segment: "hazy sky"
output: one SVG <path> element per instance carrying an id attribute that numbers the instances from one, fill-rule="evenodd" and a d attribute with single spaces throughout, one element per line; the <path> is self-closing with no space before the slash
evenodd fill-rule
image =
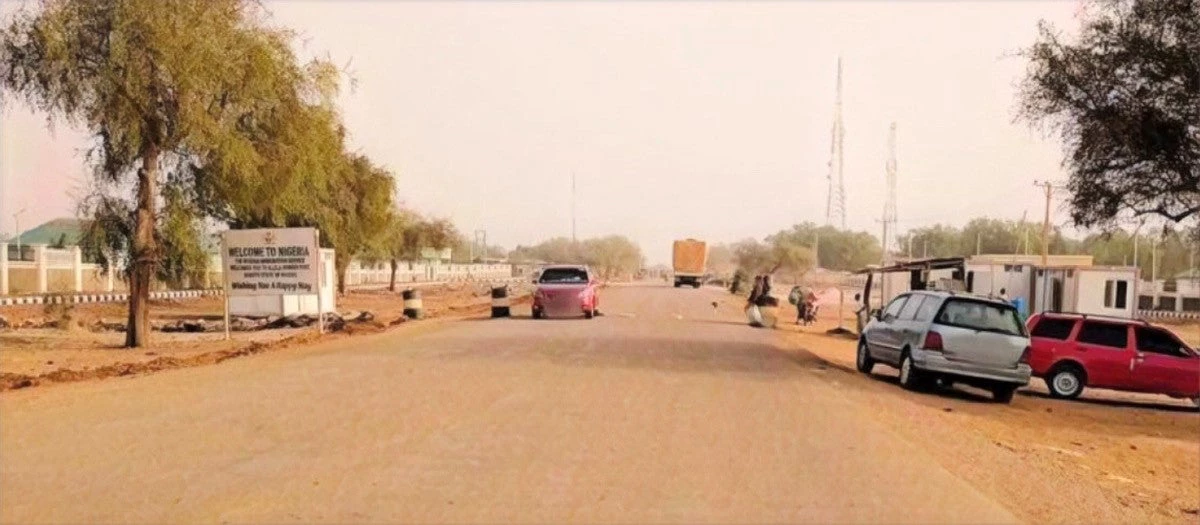
<path id="1" fill-rule="evenodd" d="M 1026 64 L 1012 53 L 1032 42 L 1039 18 L 1073 30 L 1076 1 L 892 2 L 412 2 L 390 1 L 361 2 L 285 0 L 268 3 L 277 23 L 300 31 L 300 54 L 328 56 L 351 71 L 358 85 L 340 98 L 352 145 L 397 173 L 400 197 L 415 209 L 452 218 L 462 230 L 487 229 L 489 241 L 509 247 L 571 232 L 571 173 L 578 175 L 578 236 L 624 233 L 638 241 L 653 263 L 667 260 L 670 240 L 690 236 L 722 242 L 766 235 L 798 221 L 824 222 L 837 55 L 844 59 L 845 171 L 849 227 L 877 233 L 883 205 L 887 128 L 898 122 L 898 211 L 901 229 L 938 223 L 960 224 L 974 216 L 1040 219 L 1043 201 L 1032 180 L 1062 177 L 1060 144 L 1013 122 L 1016 87 Z M 23 207 L 22 228 L 74 212 L 73 197 L 88 173 L 83 161 L 84 136 L 64 125 L 49 133 L 43 117 L 22 106 L 8 106 L 0 123 L 0 231 L 14 232 L 12 213 Z"/>

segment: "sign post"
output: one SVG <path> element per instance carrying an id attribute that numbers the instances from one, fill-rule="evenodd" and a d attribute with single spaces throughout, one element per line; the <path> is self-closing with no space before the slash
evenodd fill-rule
<path id="1" fill-rule="evenodd" d="M 313 243 L 316 248 L 316 256 L 318 277 L 317 282 L 317 316 L 318 334 L 323 335 L 324 331 L 323 327 L 324 323 L 323 316 L 324 312 L 323 297 L 323 291 L 325 283 L 325 270 L 324 257 L 320 250 L 319 239 L 319 231 L 313 228 L 314 239 Z"/>
<path id="2" fill-rule="evenodd" d="M 223 311 L 224 322 L 225 340 L 231 340 L 230 313 L 230 275 L 228 269 L 228 265 L 223 262 Z M 223 261 L 226 259 L 228 253 L 227 246 L 226 232 L 222 232 L 221 239 L 221 252 Z"/>
<path id="3" fill-rule="evenodd" d="M 279 228 L 265 229 L 227 230 L 222 236 L 222 251 L 225 285 L 225 313 L 227 339 L 229 335 L 229 304 L 232 296 L 272 296 L 317 294 L 318 331 L 323 331 L 322 317 L 323 309 L 321 289 L 322 281 L 322 256 L 319 246 L 319 234 L 315 228 Z"/>

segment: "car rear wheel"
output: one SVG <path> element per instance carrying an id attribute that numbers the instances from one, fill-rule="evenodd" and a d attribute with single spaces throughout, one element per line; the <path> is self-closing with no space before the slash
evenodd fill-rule
<path id="1" fill-rule="evenodd" d="M 899 377 L 900 384 L 903 388 L 913 391 L 919 391 L 923 389 L 925 385 L 925 374 L 914 365 L 911 357 L 907 349 L 903 354 L 901 358 Z"/>
<path id="2" fill-rule="evenodd" d="M 595 315 L 595 311 L 593 310 L 585 310 L 584 315 L 586 319 L 593 319 Z"/>
<path id="3" fill-rule="evenodd" d="M 1007 386 L 1000 386 L 992 388 L 993 400 L 999 403 L 1010 403 L 1014 396 L 1017 387 L 1005 385 Z"/>
<path id="4" fill-rule="evenodd" d="M 1064 364 L 1057 367 L 1048 375 L 1045 381 L 1052 397 L 1067 399 L 1072 399 L 1077 397 L 1082 393 L 1085 383 L 1085 376 L 1082 370 L 1077 366 L 1068 364 Z"/>
<path id="5" fill-rule="evenodd" d="M 539 309 L 533 309 L 532 312 L 532 318 L 535 319 L 542 319 L 543 315 L 542 311 Z"/>
<path id="6" fill-rule="evenodd" d="M 864 340 L 860 340 L 858 347 L 856 359 L 856 367 L 859 372 L 866 374 L 870 374 L 874 367 L 875 363 L 874 359 L 870 355 L 869 350 Z"/>

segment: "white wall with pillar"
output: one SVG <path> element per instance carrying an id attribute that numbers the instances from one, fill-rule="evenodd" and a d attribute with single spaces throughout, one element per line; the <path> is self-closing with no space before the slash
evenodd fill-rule
<path id="1" fill-rule="evenodd" d="M 0 243 L 0 295 L 9 295 L 9 275 L 8 252 L 8 243 Z"/>

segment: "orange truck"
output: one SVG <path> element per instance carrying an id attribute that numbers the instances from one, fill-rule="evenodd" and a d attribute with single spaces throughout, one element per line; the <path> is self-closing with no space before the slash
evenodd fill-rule
<path id="1" fill-rule="evenodd" d="M 673 251 L 673 262 L 674 286 L 678 288 L 684 285 L 690 285 L 698 289 L 704 281 L 708 254 L 706 242 L 694 239 L 674 240 Z"/>

